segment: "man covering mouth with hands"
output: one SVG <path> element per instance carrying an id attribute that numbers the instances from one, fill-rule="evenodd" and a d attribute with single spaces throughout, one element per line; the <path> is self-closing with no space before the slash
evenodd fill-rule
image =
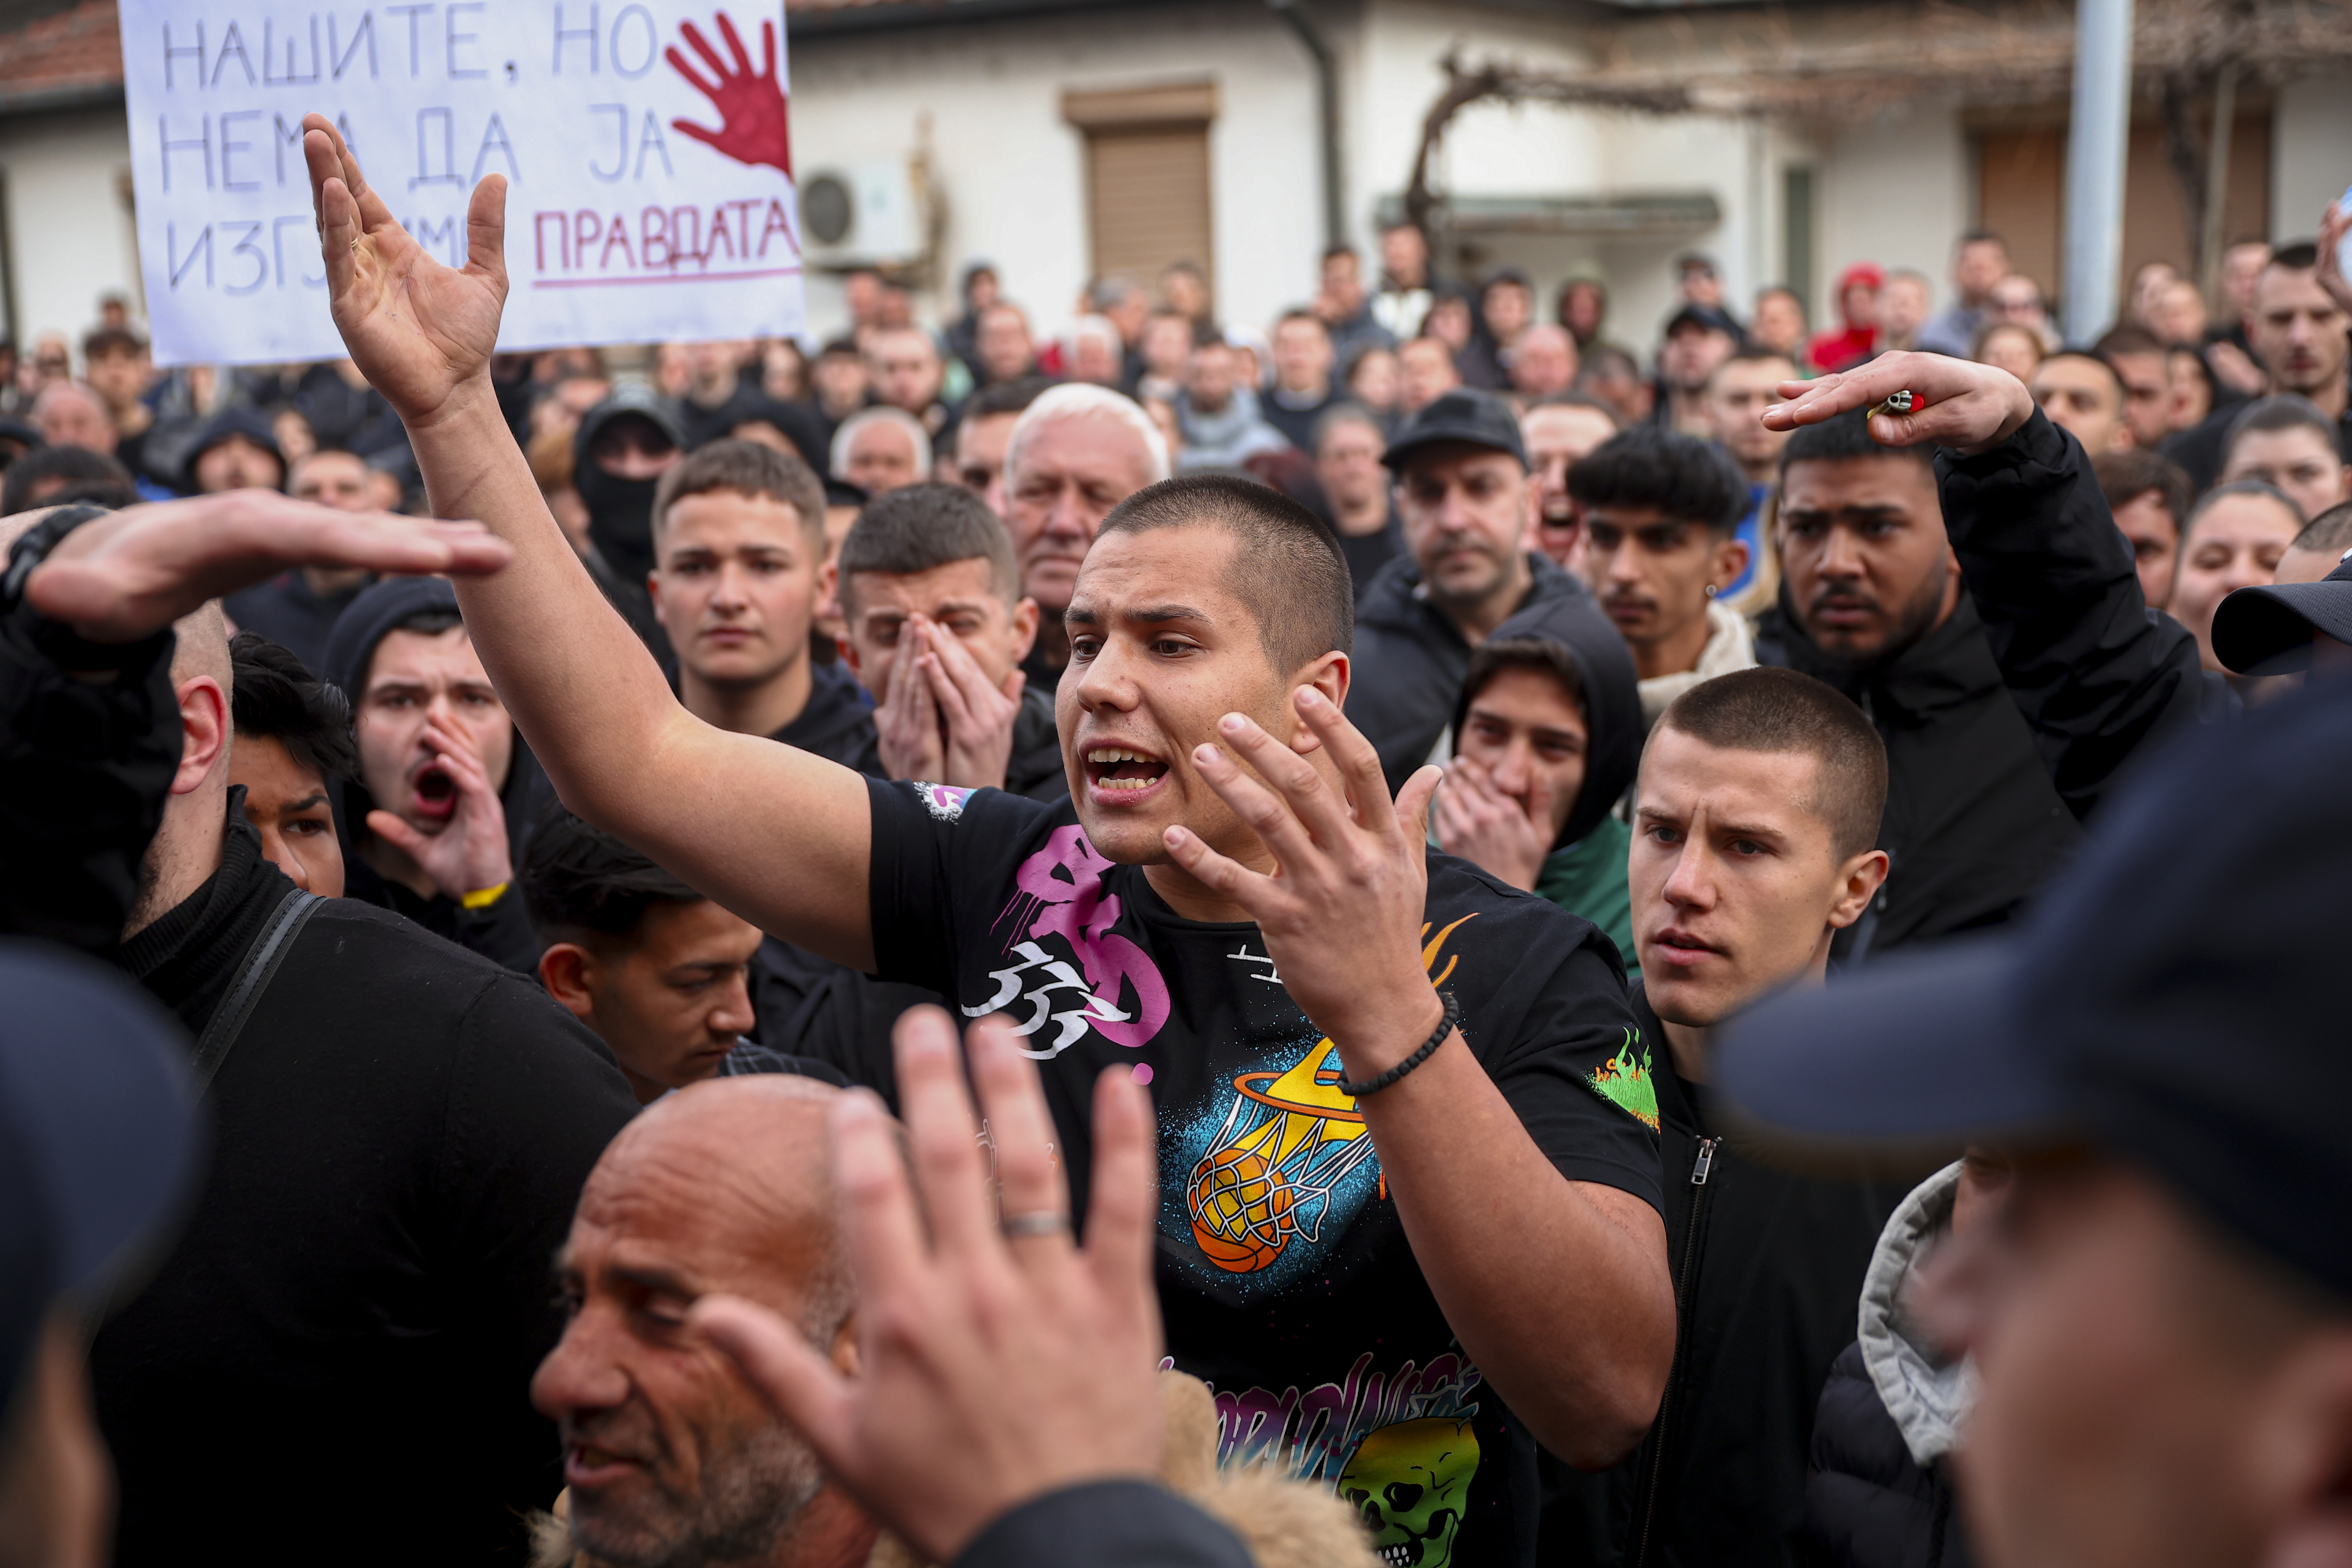
<path id="1" fill-rule="evenodd" d="M 804 752 L 718 730 L 688 714 L 575 562 L 499 413 L 487 375 L 505 288 L 501 180 L 475 191 L 466 268 L 442 267 L 403 231 L 321 117 L 304 130 L 336 321 L 355 358 L 406 421 L 436 510 L 477 517 L 517 552 L 516 568 L 462 592 L 488 667 L 571 806 L 770 931 L 865 972 L 940 991 L 968 1016 L 1006 1012 L 1041 1069 L 1072 1187 L 1083 1190 L 1094 1156 L 1085 1111 L 1097 1075 L 1112 1067 L 1151 1087 L 1162 1132 L 1159 1300 L 1173 1362 L 1227 1396 L 1226 1455 L 1329 1484 L 1361 1507 L 1378 1544 L 1428 1564 L 1516 1562 L 1534 1548 L 1536 1444 L 1591 1467 L 1617 1460 L 1651 1420 L 1673 1347 L 1648 1063 L 1610 952 L 1590 924 L 1426 850 L 1427 772 L 1391 800 L 1371 745 L 1340 714 L 1350 680 L 1353 595 L 1345 563 L 1321 521 L 1262 485 L 1207 477 L 1148 487 L 1106 516 L 1071 588 L 1056 717 L 1074 800 L 1055 806 L 993 790 L 866 779 Z M 1239 1416 L 1292 1391 L 1330 1416 L 1272 1428 Z M 1434 1474 L 1446 1506 L 1399 1510 L 1397 1487 Z"/>

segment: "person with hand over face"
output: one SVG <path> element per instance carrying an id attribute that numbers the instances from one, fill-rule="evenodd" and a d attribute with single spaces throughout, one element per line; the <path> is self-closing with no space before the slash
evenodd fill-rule
<path id="1" fill-rule="evenodd" d="M 1777 529 L 1784 573 L 1780 602 L 1759 624 L 1758 658 L 1822 679 L 1864 707 L 1887 744 L 1891 784 L 1879 842 L 1894 867 L 1873 908 L 1834 939 L 1839 962 L 2010 918 L 2064 858 L 2119 771 L 2151 736 L 2227 710 L 2227 691 L 2198 670 L 2194 642 L 2177 624 L 2145 610 L 2129 547 L 2116 528 L 2080 444 L 2051 422 L 2015 378 L 1990 367 L 1931 353 L 1896 353 L 1814 382 L 1785 384 L 1765 424 L 1794 432 L 1784 452 Z M 1911 414 L 1876 411 L 1896 391 L 1913 394 Z"/>
<path id="2" fill-rule="evenodd" d="M 295 566 L 470 574 L 499 569 L 511 552 L 476 526 L 343 511 L 250 492 L 100 513 L 57 510 L 15 543 L 0 634 L 22 679 L 0 686 L 0 808 L 12 825 L 38 816 L 40 837 L 11 844 L 3 888 L 37 889 L 45 919 L 11 929 L 77 936 L 102 920 L 103 948 L 186 1029 L 213 1131 L 211 1161 L 179 1239 L 135 1297 L 127 1292 L 90 1348 L 96 1413 L 120 1475 L 115 1563 L 308 1560 L 325 1539 L 355 1563 L 496 1562 L 520 1546 L 519 1515 L 552 1494 L 553 1435 L 521 1395 L 530 1368 L 556 1337 L 544 1267 L 583 1176 L 635 1105 L 604 1048 L 523 980 L 367 904 L 306 895 L 260 855 L 260 837 L 231 803 L 231 660 L 215 596 Z M 350 1456 L 377 1447 L 389 1454 L 436 1454 L 447 1477 L 351 1531 Z M 188 1441 L 190 1411 L 202 1411 L 205 1441 Z"/>
<path id="3" fill-rule="evenodd" d="M 433 932 L 524 975 L 534 973 L 539 945 L 512 885 L 514 856 L 541 805 L 546 785 L 481 662 L 448 580 L 403 577 L 364 590 L 340 620 L 328 649 L 328 679 L 352 697 L 359 774 L 335 783 L 349 896 L 395 910 Z"/>
<path id="4" fill-rule="evenodd" d="M 1103 1068 L 1150 1079 L 1182 1181 L 1156 1215 L 1170 1355 L 1243 1411 L 1294 1387 L 1347 1410 L 1346 1388 L 1416 1380 L 1415 1414 L 1381 1407 L 1285 1432 L 1229 1425 L 1230 1458 L 1363 1492 L 1386 1543 L 1471 1564 L 1517 1559 L 1534 1537 L 1536 1445 L 1588 1466 L 1614 1462 L 1651 1420 L 1673 1344 L 1653 1131 L 1627 1104 L 1641 1094 L 1621 970 L 1591 926 L 1426 849 L 1427 772 L 1393 801 L 1370 743 L 1340 713 L 1351 679 L 1352 598 L 1344 563 L 1320 520 L 1257 483 L 1209 477 L 1155 485 L 1105 521 L 1072 582 L 1064 617 L 1073 657 L 1055 694 L 1071 803 L 867 779 L 798 750 L 714 730 L 679 708 L 653 664 L 597 603 L 485 389 L 503 289 L 500 179 L 475 193 L 467 266 L 447 268 L 417 249 L 320 116 L 304 121 L 335 318 L 355 357 L 408 420 L 436 508 L 477 514 L 519 553 L 515 570 L 463 590 L 492 670 L 570 805 L 765 930 L 879 978 L 929 985 L 971 1016 L 1010 1009 L 1045 1068 L 1063 1166 L 1083 1185 L 1096 1163 L 1082 1107 Z M 1397 1511 L 1388 1487 L 1433 1462 L 1459 1510 Z M 1253 1194 L 1277 1178 L 1313 1205 L 1268 1210 Z"/>
<path id="5" fill-rule="evenodd" d="M 1453 756 L 1431 810 L 1437 846 L 1508 884 L 1532 891 L 1601 928 L 1632 973 L 1636 973 L 1625 872 L 1628 833 L 1612 810 L 1634 775 L 1643 727 L 1632 659 L 1622 637 L 1588 599 L 1559 598 L 1533 606 L 1507 621 L 1471 658 L 1452 725 Z"/>
<path id="6" fill-rule="evenodd" d="M 849 630 L 841 646 L 845 667 L 878 699 L 873 717 L 874 746 L 850 763 L 869 776 L 1009 790 L 1045 801 L 1068 795 L 1051 694 L 1030 687 L 1019 665 L 1034 639 L 1039 613 L 1034 601 L 1019 595 L 1011 540 L 1000 521 L 970 492 L 945 485 L 920 485 L 870 502 L 845 539 L 835 571 Z"/>

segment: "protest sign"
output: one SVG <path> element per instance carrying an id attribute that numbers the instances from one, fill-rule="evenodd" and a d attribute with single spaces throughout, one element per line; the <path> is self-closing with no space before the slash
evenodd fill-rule
<path id="1" fill-rule="evenodd" d="M 120 8 L 139 240 L 156 358 L 163 363 L 299 362 L 343 353 L 330 316 L 300 142 L 301 115 L 320 111 L 334 121 L 396 218 L 438 260 L 465 263 L 467 199 L 477 182 L 495 173 L 508 180 L 505 257 L 511 284 L 499 341 L 502 349 L 790 333 L 803 321 L 798 224 L 790 158 L 781 0 L 438 0 L 349 5 L 309 0 L 122 0 Z"/>

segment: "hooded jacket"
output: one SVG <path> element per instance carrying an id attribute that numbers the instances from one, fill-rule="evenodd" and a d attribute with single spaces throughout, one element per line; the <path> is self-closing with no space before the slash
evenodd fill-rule
<path id="1" fill-rule="evenodd" d="M 583 417 L 574 437 L 573 485 L 588 515 L 587 533 L 593 550 L 584 563 L 602 592 L 666 668 L 675 661 L 667 635 L 655 614 L 646 580 L 655 563 L 650 516 L 658 479 L 625 479 L 607 472 L 591 455 L 596 438 L 614 421 L 634 416 L 651 424 L 681 450 L 688 445 L 675 405 L 640 384 L 625 383 Z"/>
<path id="2" fill-rule="evenodd" d="M 520 894 L 510 891 L 485 908 L 472 910 L 437 889 L 429 900 L 380 875 L 362 855 L 373 837 L 366 826 L 367 812 L 378 805 L 361 779 L 337 781 L 331 793 L 345 863 L 346 896 L 395 910 L 435 933 L 522 974 L 534 974 L 541 945 L 530 927 Z M 399 622 L 425 610 L 458 608 L 454 588 L 447 580 L 436 577 L 398 577 L 376 583 L 352 601 L 336 625 L 320 675 L 344 691 L 357 715 L 375 648 Z M 508 776 L 499 795 L 507 820 L 509 860 L 520 865 L 529 831 L 553 791 L 517 729 Z"/>
<path id="3" fill-rule="evenodd" d="M 1601 928 L 1630 969 L 1633 965 L 1630 897 L 1626 883 L 1627 832 L 1612 814 L 1637 773 L 1644 732 L 1634 665 L 1623 639 L 1589 595 L 1560 595 L 1536 602 L 1502 623 L 1489 641 L 1535 637 L 1560 647 L 1578 673 L 1588 734 L 1585 780 L 1538 874 L 1536 892 Z M 1452 731 L 1459 737 L 1466 717 L 1468 693 L 1458 692 L 1451 718 Z"/>
<path id="4" fill-rule="evenodd" d="M 636 1106 L 604 1046 L 531 984 L 365 903 L 325 900 L 294 937 L 204 1097 L 213 1152 L 183 1228 L 137 1292 L 122 1291 L 90 1351 L 92 1397 L 117 1474 L 116 1563 L 308 1562 L 331 1539 L 338 1560 L 391 1565 L 519 1560 L 519 1515 L 554 1493 L 559 1453 L 551 1426 L 529 1406 L 528 1382 L 562 1328 L 546 1274 L 588 1170 Z M 95 930 L 128 973 L 199 1036 L 220 1005 L 253 938 L 293 885 L 264 857 L 235 789 L 225 805 L 219 868 L 198 889 L 117 948 L 131 882 L 162 814 L 184 735 L 169 678 L 173 634 L 95 648 L 18 605 L 0 626 L 0 801 L 16 822 L 37 794 L 47 835 L 31 867 L 10 853 L 5 888 L 37 871 L 46 922 L 9 928 L 74 939 Z M 355 1538 L 346 1527 L 354 1465 L 424 1465 L 433 1483 L 408 1487 Z M 69 674 L 103 669 L 120 678 L 95 683 Z"/>
<path id="5" fill-rule="evenodd" d="M 280 485 L 284 479 L 285 460 L 270 421 L 257 411 L 244 404 L 233 403 L 218 411 L 205 425 L 182 458 L 178 477 L 179 488 L 184 494 L 194 495 L 200 489 L 196 476 L 197 464 L 204 454 L 235 437 L 242 437 L 266 449 L 280 464 Z"/>
<path id="6" fill-rule="evenodd" d="M 2226 686 L 2201 670 L 2193 637 L 2176 622 L 2144 606 L 2129 547 L 2115 525 L 2080 445 L 2038 411 L 2011 438 L 1979 455 L 1935 458 L 1946 529 L 1960 564 L 1965 589 L 1948 620 L 1895 655 L 1858 667 L 1832 658 L 1809 638 L 1785 584 L 1778 606 L 1759 624 L 1758 661 L 1796 668 L 1833 685 L 1862 706 L 1887 745 L 1890 788 L 1877 843 L 1893 861 L 1889 878 L 1862 920 L 1840 933 L 1832 951 L 1840 963 L 1952 932 L 2005 923 L 2070 854 L 2087 818 L 2141 746 L 2176 727 L 2229 711 Z"/>
<path id="7" fill-rule="evenodd" d="M 1458 627 L 1422 595 L 1419 564 L 1407 554 L 1392 561 L 1363 588 L 1356 611 L 1355 667 L 1346 706 L 1347 717 L 1374 743 L 1392 793 L 1426 761 L 1454 711 L 1472 650 Z M 1590 590 L 1543 555 L 1528 553 L 1531 584 L 1514 615 L 1559 597 L 1591 601 Z"/>
<path id="8" fill-rule="evenodd" d="M 1842 1568 L 1965 1568 L 1973 1560 L 1956 1510 L 1948 1460 L 1977 1394 L 1978 1379 L 1972 1360 L 1937 1361 L 1916 1338 L 1903 1304 L 1908 1284 L 1931 1244 L 1948 1231 L 1962 1165 L 1955 1162 L 1916 1189 L 1887 1221 L 1865 1275 L 1860 1301 L 1858 1340 L 1839 1356 L 1822 1393 L 1811 1440 L 1811 1471 L 1806 1489 L 1805 1535 L 1822 1559 Z"/>

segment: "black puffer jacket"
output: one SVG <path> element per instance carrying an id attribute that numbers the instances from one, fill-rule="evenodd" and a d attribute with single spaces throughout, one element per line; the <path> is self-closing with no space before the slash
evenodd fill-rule
<path id="1" fill-rule="evenodd" d="M 1893 657 L 1859 668 L 1831 659 L 1806 635 L 1786 594 L 1759 626 L 1759 661 L 1794 668 L 1834 685 L 1863 707 L 1886 742 L 1891 781 L 1879 843 L 1894 861 L 1889 879 L 1864 917 L 1839 935 L 1833 951 L 1841 962 L 2010 919 L 2071 852 L 2086 818 L 2144 742 L 2177 725 L 2227 711 L 2226 689 L 2201 670 L 2193 637 L 2176 622 L 2144 606 L 2132 561 L 2078 443 L 2038 412 L 2012 438 L 1977 457 L 1936 458 L 1945 521 L 1968 590 L 1943 625 Z"/>
<path id="2" fill-rule="evenodd" d="M 1357 606 L 1354 668 L 1346 709 L 1349 719 L 1374 743 L 1392 793 L 1423 764 L 1451 720 L 1473 648 L 1451 620 L 1418 595 L 1422 576 L 1417 563 L 1409 554 L 1391 561 L 1363 589 Z M 1591 595 L 1588 589 L 1543 555 L 1528 555 L 1533 580 L 1515 616 L 1554 598 Z"/>

